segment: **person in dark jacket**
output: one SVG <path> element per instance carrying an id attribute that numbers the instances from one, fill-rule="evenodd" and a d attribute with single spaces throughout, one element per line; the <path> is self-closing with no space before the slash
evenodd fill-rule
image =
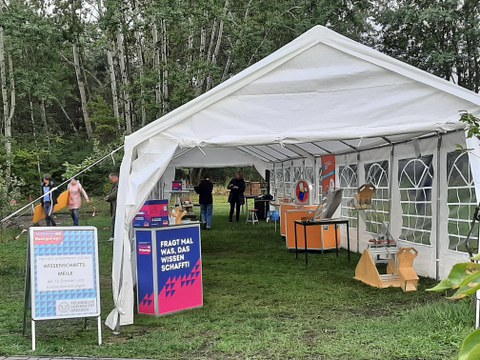
<path id="1" fill-rule="evenodd" d="M 213 208 L 213 195 L 212 197 L 213 184 L 210 180 L 209 176 L 205 175 L 198 185 L 194 187 L 195 192 L 199 195 L 199 202 L 201 210 L 201 217 L 204 229 L 211 229 L 212 222 Z"/>
<path id="2" fill-rule="evenodd" d="M 230 208 L 229 221 L 232 222 L 234 209 L 236 211 L 236 221 L 239 222 L 241 204 L 242 206 L 245 200 L 244 197 L 245 186 L 245 182 L 243 178 L 243 174 L 241 172 L 237 172 L 235 178 L 231 179 L 227 187 L 230 191 L 228 201 L 230 204 Z"/>
<path id="3" fill-rule="evenodd" d="M 112 233 L 111 238 L 107 241 L 113 241 L 114 237 L 115 219 L 117 201 L 118 183 L 119 179 L 117 174 L 115 173 L 110 173 L 109 175 L 109 179 L 112 184 L 112 187 L 109 194 L 105 199 L 106 201 L 110 203 L 110 210 L 112 222 Z"/>
<path id="4" fill-rule="evenodd" d="M 44 211 L 46 222 L 46 226 L 56 226 L 56 224 L 53 217 L 54 209 L 55 204 L 57 204 L 58 192 L 54 182 L 49 174 L 45 174 L 43 177 L 43 181 L 41 185 L 41 194 L 42 192 L 41 203 Z"/>

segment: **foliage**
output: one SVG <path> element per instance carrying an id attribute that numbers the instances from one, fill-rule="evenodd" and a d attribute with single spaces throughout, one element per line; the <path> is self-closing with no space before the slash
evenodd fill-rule
<path id="1" fill-rule="evenodd" d="M 467 126 L 467 134 L 468 138 L 470 138 L 475 137 L 480 139 L 480 119 L 475 116 L 474 115 L 464 111 L 461 115 L 460 121 L 464 122 Z"/>
<path id="2" fill-rule="evenodd" d="M 453 266 L 447 278 L 443 279 L 438 285 L 426 291 L 441 292 L 456 290 L 449 298 L 454 300 L 458 300 L 474 294 L 480 290 L 480 264 L 475 262 L 459 263 Z M 480 354 L 480 329 L 477 329 L 464 339 L 460 348 L 459 359 L 464 360 L 474 360 L 479 358 Z M 469 113 L 463 112 L 461 115 L 461 121 L 467 125 L 467 137 L 480 137 L 479 127 L 480 123 L 480 119 Z M 480 253 L 475 256 L 471 257 L 472 261 L 480 261 Z"/>
<path id="3" fill-rule="evenodd" d="M 8 180 L 4 167 L 0 165 L 0 218 L 4 219 L 3 218 L 13 212 L 17 207 L 17 202 L 21 199 L 20 192 L 20 188 L 24 183 L 22 179 L 15 176 L 11 176 Z"/>
<path id="4" fill-rule="evenodd" d="M 438 1 L 408 0 L 390 1 L 386 0 L 375 2 L 374 18 L 379 27 L 377 45 L 379 49 L 388 54 L 445 79 L 453 81 L 466 88 L 478 92 L 480 88 L 480 67 L 478 61 L 480 54 L 480 3 L 476 0 L 446 0 Z"/>
<path id="5" fill-rule="evenodd" d="M 94 127 L 94 131 L 95 141 L 99 143 L 104 145 L 109 144 L 112 140 L 117 138 L 117 134 L 116 127 L 117 119 L 113 115 L 111 108 L 107 103 L 104 98 L 100 96 L 97 96 L 88 104 L 92 114 L 91 117 L 92 124 Z M 94 152 L 97 147 L 99 146 L 94 146 Z"/>

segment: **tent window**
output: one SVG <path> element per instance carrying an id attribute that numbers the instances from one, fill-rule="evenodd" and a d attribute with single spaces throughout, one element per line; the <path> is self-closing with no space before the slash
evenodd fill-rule
<path id="1" fill-rule="evenodd" d="M 454 151 L 447 154 L 448 184 L 448 197 L 447 201 L 449 212 L 448 223 L 449 245 L 449 249 L 463 252 L 467 251 L 465 243 L 462 243 L 466 238 L 470 229 L 471 222 L 477 202 L 475 192 L 473 178 L 470 169 L 468 157 L 467 153 L 459 151 Z M 477 222 L 470 237 L 470 243 L 476 254 L 478 247 L 478 224 Z"/>
<path id="2" fill-rule="evenodd" d="M 284 190 L 284 186 L 283 169 L 281 168 L 277 168 L 275 173 L 276 179 L 276 184 L 277 198 L 280 194 L 285 195 Z"/>
<path id="3" fill-rule="evenodd" d="M 402 232 L 400 236 L 401 239 L 415 243 L 431 245 L 430 238 L 432 223 L 432 212 L 431 199 L 433 179 L 433 155 L 428 155 L 417 158 L 403 159 L 399 161 L 399 187 L 402 211 Z"/>
<path id="4" fill-rule="evenodd" d="M 305 172 L 305 176 L 306 180 L 308 180 L 312 185 L 314 182 L 314 172 L 313 167 L 306 167 Z"/>
<path id="5" fill-rule="evenodd" d="M 353 206 L 353 198 L 357 191 L 358 184 L 357 183 L 357 165 L 347 165 L 343 166 L 339 166 L 339 187 L 343 189 L 343 193 L 341 207 L 341 213 L 342 217 L 350 219 L 350 227 L 355 228 L 357 227 L 357 219 L 356 212 Z"/>
<path id="6" fill-rule="evenodd" d="M 302 179 L 302 168 L 298 166 L 297 166 L 295 167 L 294 168 L 294 177 L 293 181 L 295 184 L 298 180 Z"/>
<path id="7" fill-rule="evenodd" d="M 374 185 L 376 189 L 375 194 L 372 200 L 371 209 L 366 211 L 366 228 L 369 232 L 380 235 L 381 234 L 386 235 L 388 229 L 389 213 L 390 212 L 389 205 L 390 194 L 389 193 L 389 163 L 387 160 L 373 163 L 365 164 L 366 183 Z"/>
<path id="8" fill-rule="evenodd" d="M 290 167 L 288 166 L 284 168 L 284 176 L 285 196 L 292 196 L 291 185 L 291 180 Z"/>

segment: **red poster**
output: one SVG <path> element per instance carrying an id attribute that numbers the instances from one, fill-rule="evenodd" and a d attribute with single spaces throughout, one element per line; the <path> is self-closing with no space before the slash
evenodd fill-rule
<path id="1" fill-rule="evenodd" d="M 321 181 L 322 189 L 322 193 L 325 194 L 335 189 L 335 155 L 326 155 L 321 157 L 322 167 L 322 177 Z"/>

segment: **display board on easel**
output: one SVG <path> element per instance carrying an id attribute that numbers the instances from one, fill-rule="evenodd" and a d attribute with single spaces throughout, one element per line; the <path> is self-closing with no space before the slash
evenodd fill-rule
<path id="1" fill-rule="evenodd" d="M 35 322 L 43 320 L 96 317 L 98 325 L 98 344 L 101 345 L 101 320 L 97 233 L 97 228 L 88 226 L 74 227 L 30 227 L 29 232 L 29 257 L 26 287 L 26 300 L 28 299 L 27 292 L 30 292 L 31 311 L 32 350 L 35 350 Z"/>

